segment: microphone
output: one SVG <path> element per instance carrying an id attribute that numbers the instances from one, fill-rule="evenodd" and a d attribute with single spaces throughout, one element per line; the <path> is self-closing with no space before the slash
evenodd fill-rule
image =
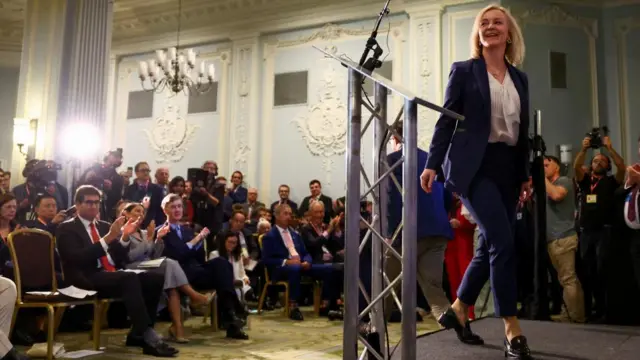
<path id="1" fill-rule="evenodd" d="M 370 71 L 371 73 L 375 69 L 381 67 L 382 63 L 379 59 L 383 52 L 378 43 L 376 39 L 378 32 L 380 26 L 383 18 L 389 13 L 389 5 L 391 0 L 386 0 L 384 7 L 380 13 L 373 30 L 371 35 L 367 41 L 365 49 L 361 57 L 359 64 L 362 68 Z M 372 57 L 368 59 L 367 58 L 372 49 L 374 53 Z"/>

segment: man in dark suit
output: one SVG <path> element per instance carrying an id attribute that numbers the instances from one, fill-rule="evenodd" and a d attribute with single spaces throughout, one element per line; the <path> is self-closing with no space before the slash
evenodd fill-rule
<path id="1" fill-rule="evenodd" d="M 245 227 L 246 221 L 245 213 L 238 210 L 232 213 L 229 223 L 225 224 L 223 227 L 223 231 L 231 231 L 238 234 L 238 239 L 243 251 L 243 256 L 255 260 L 260 260 L 260 250 L 258 245 L 254 240 L 252 232 Z"/>
<path id="2" fill-rule="evenodd" d="M 253 219 L 257 214 L 257 210 L 265 207 L 265 204 L 257 200 L 258 198 L 258 190 L 255 188 L 249 188 L 247 191 L 247 202 L 243 204 L 243 210 L 246 214 L 248 219 Z"/>
<path id="3" fill-rule="evenodd" d="M 147 208 L 146 215 L 140 226 L 144 228 L 149 224 L 151 220 L 154 220 L 156 224 L 161 224 L 165 222 L 165 216 L 162 210 L 161 204 L 163 197 L 163 189 L 150 181 L 150 168 L 148 162 L 140 162 L 135 165 L 134 170 L 137 178 L 134 180 L 133 184 L 129 185 L 125 191 L 123 198 L 126 200 L 141 203 L 148 202 Z"/>
<path id="4" fill-rule="evenodd" d="M 334 216 L 333 206 L 333 202 L 332 198 L 322 194 L 322 186 L 319 180 L 313 179 L 309 184 L 311 195 L 304 198 L 300 206 L 299 213 L 300 218 L 304 218 L 309 208 L 311 200 L 315 200 L 323 202 L 325 206 L 325 212 L 324 223 L 329 223 Z"/>
<path id="5" fill-rule="evenodd" d="M 337 298 L 336 290 L 333 284 L 333 267 L 329 264 L 313 264 L 312 258 L 307 251 L 299 234 L 291 229 L 289 225 L 293 215 L 292 210 L 287 204 L 276 206 L 275 213 L 275 226 L 263 237 L 262 248 L 263 261 L 274 280 L 287 280 L 289 284 L 290 319 L 302 321 L 304 317 L 297 306 L 297 302 L 300 296 L 300 285 L 302 276 L 309 276 L 323 282 L 321 314 L 329 313 L 329 305 Z"/>
<path id="6" fill-rule="evenodd" d="M 272 203 L 270 207 L 271 214 L 273 215 L 275 211 L 275 206 L 282 204 L 286 204 L 290 206 L 294 214 L 299 214 L 298 208 L 298 204 L 293 201 L 289 199 L 290 193 L 290 188 L 287 184 L 283 184 L 278 187 L 279 200 Z"/>
<path id="7" fill-rule="evenodd" d="M 66 219 L 67 215 L 65 211 L 58 211 L 55 197 L 49 194 L 42 194 L 37 197 L 34 204 L 36 216 L 36 220 L 31 220 L 24 223 L 25 227 L 38 229 L 49 232 L 54 236 L 56 233 L 57 226 Z"/>
<path id="8" fill-rule="evenodd" d="M 196 236 L 191 228 L 179 225 L 183 215 L 183 203 L 181 197 L 175 194 L 169 194 L 162 200 L 162 206 L 167 217 L 167 223 L 159 227 L 157 231 L 157 239 L 164 241 L 164 255 L 179 262 L 193 288 L 200 290 L 208 290 L 215 289 L 219 299 L 219 305 L 222 311 L 223 319 L 227 326 L 227 338 L 247 340 L 248 336 L 242 329 L 244 322 L 238 315 L 244 316 L 244 309 L 236 294 L 234 284 L 234 276 L 232 266 L 227 260 L 220 257 L 205 261 L 206 256 L 203 245 L 203 241 L 210 232 L 206 227 Z"/>
<path id="9" fill-rule="evenodd" d="M 57 231 L 58 249 L 65 269 L 65 280 L 71 285 L 84 289 L 97 291 L 99 297 L 111 298 L 122 298 L 133 326 L 127 337 L 127 346 L 141 346 L 144 354 L 162 357 L 173 357 L 178 351 L 164 343 L 153 328 L 158 302 L 163 290 L 164 275 L 148 272 L 138 274 L 131 272 L 115 272 L 127 261 L 129 236 L 138 224 L 132 221 L 125 224 L 125 218 L 121 217 L 112 224 L 96 220 L 100 207 L 101 195 L 98 189 L 92 186 L 85 185 L 78 188 L 74 198 L 78 216 L 59 225 Z"/>
<path id="10" fill-rule="evenodd" d="M 106 221 L 110 221 L 118 217 L 120 215 L 115 213 L 115 208 L 118 202 L 122 199 L 123 191 L 125 186 L 123 177 L 115 170 L 122 165 L 123 152 L 121 148 L 107 152 L 103 159 L 103 164 L 95 169 L 99 171 L 103 179 L 103 197 L 105 213 L 106 218 L 101 218 Z"/>

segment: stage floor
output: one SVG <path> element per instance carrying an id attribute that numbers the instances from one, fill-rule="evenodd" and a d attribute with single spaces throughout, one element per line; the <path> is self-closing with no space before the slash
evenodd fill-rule
<path id="1" fill-rule="evenodd" d="M 627 360 L 640 359 L 640 327 L 625 327 L 601 325 L 582 325 L 532 321 L 522 321 L 522 327 L 526 334 L 535 359 L 590 360 L 602 360 L 606 359 Z M 504 359 L 503 349 L 504 331 L 502 320 L 494 318 L 485 318 L 472 323 L 472 329 L 484 338 L 485 346 L 470 346 L 460 343 L 453 331 L 439 331 L 417 338 L 417 359 L 442 360 L 471 359 L 475 360 Z M 400 359 L 400 346 L 394 355 L 393 359 Z"/>

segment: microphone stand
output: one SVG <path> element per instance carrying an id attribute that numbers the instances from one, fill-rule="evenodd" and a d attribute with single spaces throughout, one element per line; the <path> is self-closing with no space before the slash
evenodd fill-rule
<path id="1" fill-rule="evenodd" d="M 373 30 L 371 35 L 367 41 L 365 49 L 361 57 L 359 64 L 362 68 L 368 70 L 372 72 L 377 68 L 381 67 L 382 63 L 379 59 L 383 52 L 378 43 L 376 39 L 377 37 L 379 28 L 381 24 L 382 20 L 389 12 L 389 5 L 391 0 L 387 0 L 384 7 L 380 13 Z M 373 51 L 373 55 L 371 58 L 367 59 L 371 51 Z"/>
<path id="2" fill-rule="evenodd" d="M 547 199 L 546 190 L 544 168 L 544 159 L 546 148 L 542 135 L 541 122 L 541 111 L 537 109 L 535 113 L 533 147 L 534 155 L 531 172 L 534 191 L 534 230 L 535 234 L 534 247 L 534 294 L 532 308 L 532 317 L 536 320 L 550 320 L 549 307 L 549 301 L 547 293 L 548 289 L 548 264 L 546 210 L 546 203 Z"/>

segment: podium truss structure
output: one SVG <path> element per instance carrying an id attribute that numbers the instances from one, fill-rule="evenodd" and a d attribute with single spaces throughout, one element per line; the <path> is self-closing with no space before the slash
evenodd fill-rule
<path id="1" fill-rule="evenodd" d="M 403 87 L 383 77 L 364 69 L 356 63 L 316 48 L 327 57 L 339 62 L 348 69 L 348 124 L 346 164 L 347 182 L 345 212 L 345 249 L 344 286 L 345 302 L 343 340 L 343 359 L 348 360 L 362 359 L 368 354 L 379 360 L 389 359 L 385 341 L 385 323 L 382 300 L 391 295 L 403 314 L 409 314 L 402 317 L 402 330 L 401 353 L 402 359 L 416 359 L 416 301 L 417 199 L 418 189 L 417 148 L 417 107 L 422 106 L 446 115 L 454 120 L 464 120 L 463 116 L 422 99 Z M 401 190 L 403 203 L 403 222 L 387 244 L 385 240 L 387 232 L 387 191 L 388 181 Z M 397 115 L 396 122 L 404 115 L 403 134 L 397 134 L 387 122 L 387 96 L 390 91 L 404 98 L 404 106 Z M 373 122 L 373 177 L 368 177 L 361 161 L 361 139 Z M 371 240 L 371 294 L 368 294 L 359 276 L 360 254 Z M 386 164 L 386 146 L 392 135 L 402 139 L 403 155 L 396 164 Z M 396 279 L 389 279 L 384 272 L 381 259 L 384 253 L 402 260 L 402 272 Z M 361 330 L 362 320 L 369 314 L 371 330 L 380 336 L 380 351 L 367 341 L 367 337 Z M 374 109 L 363 98 L 362 84 L 366 77 L 375 84 Z M 373 200 L 373 213 L 370 222 L 362 217 L 360 211 L 360 202 L 370 196 Z M 398 235 L 402 234 L 402 254 L 398 253 L 390 244 Z M 363 129 L 361 111 L 363 106 L 372 113 Z M 402 165 L 403 181 L 400 185 L 392 171 Z M 363 311 L 359 309 L 359 294 L 361 290 L 368 304 Z M 393 288 L 402 279 L 401 303 Z M 360 243 L 360 223 L 367 227 L 367 234 Z M 359 355 L 358 344 L 365 346 L 363 352 Z M 367 188 L 361 191 L 361 177 Z"/>

